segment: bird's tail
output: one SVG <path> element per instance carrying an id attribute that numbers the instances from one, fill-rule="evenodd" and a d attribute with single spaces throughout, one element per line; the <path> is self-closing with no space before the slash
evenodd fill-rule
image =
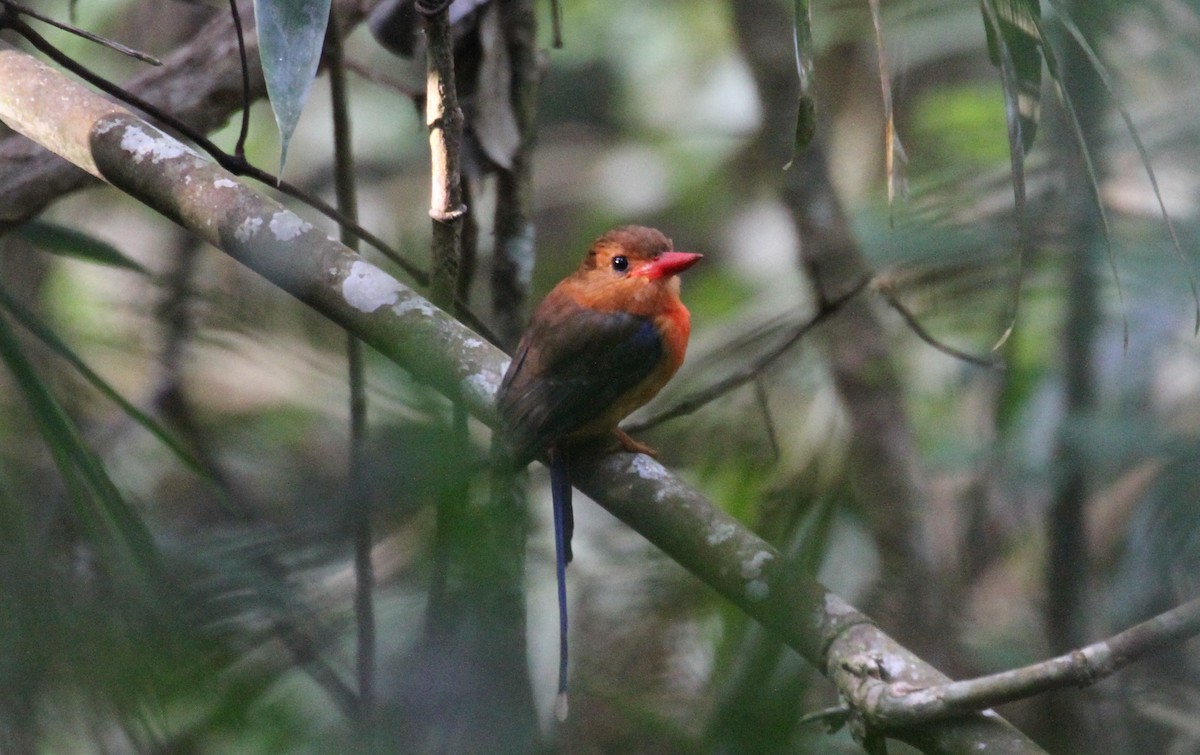
<path id="1" fill-rule="evenodd" d="M 565 718 L 567 710 L 568 628 L 566 581 L 566 566 L 574 558 L 571 544 L 574 526 L 572 502 L 572 489 L 570 481 L 567 454 L 562 450 L 556 447 L 551 453 L 550 465 L 556 559 L 556 571 L 560 629 L 560 652 L 558 698 L 556 704 L 556 714 L 560 720 Z"/>

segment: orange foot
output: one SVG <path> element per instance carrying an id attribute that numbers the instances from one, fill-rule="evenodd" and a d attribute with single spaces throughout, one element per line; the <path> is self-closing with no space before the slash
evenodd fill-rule
<path id="1" fill-rule="evenodd" d="M 643 453 L 656 459 L 658 455 L 656 450 L 634 439 L 619 428 L 614 430 L 615 437 L 622 448 L 631 453 Z"/>

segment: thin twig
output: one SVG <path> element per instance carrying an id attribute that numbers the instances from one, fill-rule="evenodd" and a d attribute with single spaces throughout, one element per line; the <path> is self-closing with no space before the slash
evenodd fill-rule
<path id="1" fill-rule="evenodd" d="M 919 688 L 899 683 L 889 684 L 868 694 L 874 701 L 866 703 L 864 709 L 870 719 L 885 728 L 904 727 L 987 709 L 1055 689 L 1088 686 L 1110 676 L 1136 660 L 1200 633 L 1200 598 L 1196 598 L 1123 631 L 1110 638 L 1035 664 L 978 678 Z"/>
<path id="2" fill-rule="evenodd" d="M 375 575 L 372 560 L 373 537 L 371 497 L 366 457 L 367 422 L 367 402 L 364 358 L 362 342 L 348 331 L 346 345 L 348 371 L 350 422 L 348 492 L 352 535 L 355 588 L 354 605 L 356 632 L 356 672 L 360 721 L 368 721 L 373 717 L 375 703 L 376 627 L 374 600 Z M 344 55 L 337 15 L 331 11 L 325 44 L 330 82 L 334 145 L 335 190 L 339 211 L 357 221 L 357 197 Z M 357 240 L 343 228 L 341 235 L 342 244 L 357 250 Z"/>
<path id="3" fill-rule="evenodd" d="M 883 298 L 888 305 L 899 314 L 912 331 L 923 341 L 937 350 L 955 358 L 980 366 L 994 368 L 999 368 L 1000 364 L 997 358 L 976 356 L 939 341 L 923 327 L 916 317 L 896 296 L 891 285 L 881 278 L 876 278 L 875 289 Z"/>
<path id="4" fill-rule="evenodd" d="M 243 26 L 237 4 L 237 0 L 229 0 L 230 11 L 235 30 L 238 43 L 243 93 L 243 101 L 239 134 L 235 147 L 235 154 L 240 157 L 244 157 L 249 128 L 249 113 L 251 101 L 248 55 L 246 50 Z"/>
<path id="5" fill-rule="evenodd" d="M 424 93 L 396 79 L 383 74 L 363 63 L 352 59 L 347 59 L 344 64 L 347 70 L 370 82 L 391 90 L 408 99 L 416 101 Z"/>
<path id="6" fill-rule="evenodd" d="M 463 129 L 463 114 L 458 104 L 454 65 L 454 47 L 447 0 L 417 0 L 415 8 L 423 16 L 427 42 L 426 122 L 429 129 L 432 232 L 431 251 L 432 265 L 430 300 L 442 309 L 453 310 L 458 283 L 463 221 L 466 211 L 463 200 L 460 154 Z M 455 587 L 449 577 L 456 560 L 463 554 L 455 547 L 462 539 L 468 493 L 464 475 L 438 489 L 433 566 L 426 616 L 427 631 L 447 622 L 447 612 L 452 610 Z M 454 402 L 450 438 L 458 457 L 468 445 L 468 416 L 461 402 Z"/>
<path id="7" fill-rule="evenodd" d="M 781 453 L 778 436 L 770 409 L 765 385 L 760 374 L 753 381 L 756 402 L 762 415 L 768 440 L 772 453 L 772 457 L 776 462 L 780 459 Z"/>
<path id="8" fill-rule="evenodd" d="M 124 55 L 155 66 L 162 66 L 162 61 L 155 57 L 122 44 L 99 36 L 75 26 L 56 20 L 33 9 L 11 0 L 0 0 L 6 8 L 6 13 L 13 12 L 31 17 L 49 25 L 105 47 Z"/>

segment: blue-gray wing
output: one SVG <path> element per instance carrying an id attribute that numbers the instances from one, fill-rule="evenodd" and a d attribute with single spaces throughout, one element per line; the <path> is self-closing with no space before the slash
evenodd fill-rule
<path id="1" fill-rule="evenodd" d="M 603 312 L 571 304 L 554 303 L 554 317 L 543 316 L 542 307 L 524 337 L 502 383 L 499 395 L 499 413 L 511 444 L 514 460 L 523 464 L 556 441 L 601 415 L 609 406 L 651 374 L 663 358 L 664 349 L 661 336 L 648 319 L 621 312 Z"/>

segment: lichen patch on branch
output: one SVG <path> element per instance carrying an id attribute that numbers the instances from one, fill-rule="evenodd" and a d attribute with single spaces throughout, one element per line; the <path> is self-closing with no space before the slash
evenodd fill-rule
<path id="1" fill-rule="evenodd" d="M 360 312 L 371 313 L 383 307 L 395 305 L 399 299 L 399 292 L 402 286 L 395 278 L 376 266 L 365 261 L 357 260 L 351 266 L 350 270 L 342 284 L 342 293 L 346 303 Z"/>
<path id="2" fill-rule="evenodd" d="M 261 228 L 263 222 L 260 217 L 247 217 L 240 223 L 234 231 L 234 235 L 236 240 L 243 243 L 247 242 L 256 235 Z"/>
<path id="3" fill-rule="evenodd" d="M 288 241 L 299 236 L 311 229 L 313 226 L 289 210 L 282 210 L 277 212 L 272 216 L 269 227 L 277 240 L 282 241 Z"/>
<path id="4" fill-rule="evenodd" d="M 743 561 L 741 565 L 741 576 L 746 579 L 756 579 L 760 577 L 763 565 L 769 560 L 774 558 L 773 554 L 767 551 L 759 551 L 749 558 Z"/>
<path id="5" fill-rule="evenodd" d="M 164 136 L 153 136 L 145 132 L 140 126 L 127 124 L 120 143 L 121 148 L 132 154 L 135 162 L 140 163 L 148 156 L 153 164 L 157 164 L 164 160 L 173 159 L 186 155 L 190 152 L 182 143 L 170 137 Z"/>
<path id="6" fill-rule="evenodd" d="M 730 539 L 736 532 L 736 527 L 731 523 L 727 522 L 723 522 L 716 525 L 708 535 L 707 540 L 708 544 L 713 546 L 718 545 Z"/>

